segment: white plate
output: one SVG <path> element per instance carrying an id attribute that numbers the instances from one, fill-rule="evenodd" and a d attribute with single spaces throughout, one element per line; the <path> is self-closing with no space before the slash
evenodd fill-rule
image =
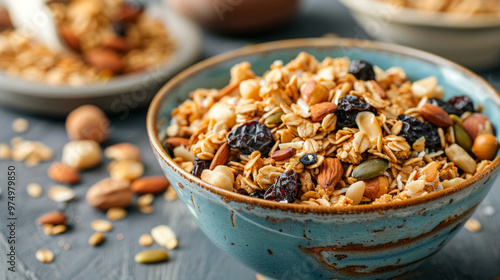
<path id="1" fill-rule="evenodd" d="M 134 109 L 147 105 L 160 87 L 172 76 L 197 60 L 201 50 L 201 32 L 197 26 L 181 16 L 163 7 L 150 6 L 147 13 L 161 20 L 169 31 L 175 41 L 176 49 L 171 58 L 165 63 L 154 68 L 133 74 L 117 77 L 104 84 L 97 84 L 83 87 L 51 86 L 45 84 L 30 82 L 22 79 L 10 77 L 0 73 L 0 104 L 30 112 L 55 116 L 64 116 L 73 109 L 84 104 L 93 104 L 112 114 L 124 116 Z"/>

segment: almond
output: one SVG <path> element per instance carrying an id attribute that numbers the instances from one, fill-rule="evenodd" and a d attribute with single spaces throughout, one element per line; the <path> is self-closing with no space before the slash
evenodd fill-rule
<path id="1" fill-rule="evenodd" d="M 335 158 L 325 158 L 320 168 L 320 172 L 317 180 L 319 185 L 325 188 L 331 188 L 335 187 L 335 186 L 342 176 L 344 171 L 341 163 L 339 159 Z"/>
<path id="2" fill-rule="evenodd" d="M 113 35 L 115 36 L 109 36 L 105 37 L 101 40 L 100 45 L 103 48 L 111 49 L 120 52 L 125 52 L 129 51 L 132 47 L 131 46 L 126 40 L 125 38 L 119 36 Z"/>
<path id="3" fill-rule="evenodd" d="M 337 105 L 333 103 L 329 102 L 323 102 L 314 105 L 310 107 L 311 113 L 311 117 L 312 121 L 317 122 L 319 122 L 323 120 L 325 116 L 334 112 L 337 110 Z"/>
<path id="4" fill-rule="evenodd" d="M 439 127 L 448 127 L 453 125 L 453 122 L 448 113 L 441 108 L 437 106 L 428 103 L 419 108 L 419 112 L 422 117 L 426 120 L 430 122 Z"/>
<path id="5" fill-rule="evenodd" d="M 66 26 L 60 26 L 59 29 L 59 34 L 61 38 L 66 44 L 69 48 L 78 53 L 82 52 L 81 51 L 81 44 L 80 40 L 71 29 Z"/>
<path id="6" fill-rule="evenodd" d="M 67 165 L 59 162 L 54 162 L 49 168 L 47 171 L 49 178 L 50 178 L 56 182 L 68 184 L 74 184 L 79 182 L 80 180 L 80 176 L 78 170 Z"/>
<path id="7" fill-rule="evenodd" d="M 387 177 L 383 176 L 379 176 L 379 177 L 370 180 L 364 181 L 365 183 L 365 189 L 364 196 L 365 196 L 373 200 L 374 200 L 380 197 L 388 192 L 388 186 L 389 186 Z"/>
<path id="8" fill-rule="evenodd" d="M 73 110 L 66 119 L 65 125 L 68 138 L 72 140 L 93 140 L 99 143 L 103 142 L 108 138 L 109 132 L 109 121 L 104 112 L 96 106 L 90 105 L 83 105 Z"/>
<path id="9" fill-rule="evenodd" d="M 134 193 L 140 194 L 155 193 L 159 193 L 165 191 L 170 184 L 168 180 L 163 176 L 148 176 L 150 177 L 145 177 L 139 178 L 132 182 L 131 189 Z"/>
<path id="10" fill-rule="evenodd" d="M 167 145 L 173 147 L 184 146 L 188 146 L 190 142 L 190 140 L 186 138 L 178 137 L 169 137 L 164 141 L 164 145 Z"/>
<path id="11" fill-rule="evenodd" d="M 473 113 L 462 122 L 462 126 L 472 139 L 474 141 L 476 137 L 481 134 L 494 134 L 494 131 L 491 123 L 489 119 L 484 115 L 480 113 Z"/>
<path id="12" fill-rule="evenodd" d="M 124 65 L 122 61 L 120 56 L 116 51 L 108 49 L 94 49 L 84 54 L 84 58 L 86 62 L 97 69 L 98 71 L 109 70 L 116 74 L 116 73 L 120 73 L 124 69 Z"/>
<path id="13" fill-rule="evenodd" d="M 280 161 L 285 160 L 291 157 L 296 154 L 296 149 L 292 147 L 288 147 L 288 148 L 276 151 L 271 155 L 271 158 L 277 161 Z"/>
<path id="14" fill-rule="evenodd" d="M 114 207 L 125 207 L 129 206 L 132 202 L 133 198 L 133 193 L 130 188 L 130 182 L 125 180 L 116 180 L 109 178 L 107 178 L 100 181 L 89 188 L 86 195 L 86 199 L 89 205 L 96 208 L 103 210 L 107 210 Z"/>
<path id="15" fill-rule="evenodd" d="M 229 156 L 230 150 L 230 148 L 227 143 L 222 144 L 218 150 L 217 151 L 212 161 L 209 169 L 212 170 L 216 167 L 220 165 L 224 165 L 227 161 Z"/>
<path id="16" fill-rule="evenodd" d="M 375 80 L 370 80 L 371 85 L 373 88 L 374 93 L 376 93 L 380 97 L 384 99 L 388 96 L 387 95 L 385 91 L 383 89 Z"/>
<path id="17" fill-rule="evenodd" d="M 64 213 L 63 213 L 59 211 L 53 211 L 55 212 L 50 212 L 45 214 L 38 219 L 37 222 L 39 224 L 49 224 L 53 225 L 66 224 L 67 220 L 67 218 Z"/>
<path id="18" fill-rule="evenodd" d="M 326 101 L 328 99 L 329 95 L 328 89 L 324 86 L 320 84 L 319 84 L 315 81 L 311 81 L 306 84 L 301 92 L 301 97 L 309 106 Z"/>

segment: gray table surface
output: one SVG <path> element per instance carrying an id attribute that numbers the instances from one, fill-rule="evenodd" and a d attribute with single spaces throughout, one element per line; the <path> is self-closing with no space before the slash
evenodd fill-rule
<path id="1" fill-rule="evenodd" d="M 0 187 L 3 192 L 0 199 L 0 279 L 188 279 L 255 279 L 255 272 L 215 247 L 201 232 L 180 201 L 166 203 L 161 196 L 156 198 L 154 205 L 156 211 L 151 215 L 142 214 L 133 206 L 125 220 L 114 222 L 114 230 L 107 234 L 107 239 L 101 247 L 93 248 L 87 245 L 87 241 L 92 232 L 88 223 L 97 218 L 105 218 L 104 213 L 94 210 L 84 202 L 86 188 L 107 175 L 105 164 L 93 170 L 83 173 L 82 182 L 74 187 L 78 198 L 67 205 L 56 204 L 47 197 L 47 191 L 54 183 L 48 179 L 46 172 L 49 162 L 33 168 L 26 168 L 23 163 L 0 162 Z M 500 275 L 500 213 L 486 216 L 484 209 L 491 206 L 500 211 L 500 186 L 495 186 L 474 216 L 484 225 L 480 233 L 470 233 L 464 229 L 437 254 L 430 258 L 416 270 L 402 278 L 407 279 L 487 279 L 492 280 Z M 204 58 L 248 44 L 281 39 L 322 36 L 328 33 L 334 33 L 346 37 L 366 37 L 355 24 L 344 8 L 333 0 L 312 0 L 303 2 L 300 14 L 296 21 L 286 27 L 270 33 L 249 38 L 231 38 L 205 32 L 203 42 Z M 55 159 L 60 159 L 62 145 L 67 142 L 63 121 L 36 116 L 0 107 L 0 142 L 9 142 L 12 137 L 17 136 L 11 129 L 11 121 L 18 117 L 26 117 L 30 123 L 30 130 L 21 136 L 26 139 L 42 141 L 55 150 Z M 172 252 L 170 261 L 163 264 L 146 266 L 137 264 L 133 261 L 133 255 L 141 249 L 137 242 L 139 236 L 159 224 L 167 224 L 177 232 L 180 238 L 180 247 Z M 146 135 L 145 122 L 146 110 L 133 112 L 127 119 L 112 118 L 113 133 L 106 145 L 126 141 L 139 145 L 143 152 L 147 175 L 162 174 L 154 158 Z M 7 236 L 6 217 L 6 173 L 8 165 L 15 165 L 17 172 L 17 262 L 16 273 L 8 272 L 6 264 Z M 71 228 L 67 233 L 57 236 L 46 236 L 34 222 L 40 213 L 64 208 L 70 217 Z M 42 264 L 35 260 L 35 251 L 41 248 L 51 249 L 55 254 L 55 261 L 50 264 Z M 30 198 L 26 192 L 26 184 L 37 181 L 46 190 L 42 198 Z M 500 90 L 500 69 L 492 72 L 480 73 Z M 63 248 L 64 243 L 70 245 L 69 251 Z M 123 239 L 118 241 L 117 234 L 123 234 Z"/>

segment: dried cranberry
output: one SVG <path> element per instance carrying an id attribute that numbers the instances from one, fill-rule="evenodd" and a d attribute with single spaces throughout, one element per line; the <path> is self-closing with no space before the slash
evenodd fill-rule
<path id="1" fill-rule="evenodd" d="M 455 110 L 457 115 L 459 116 L 466 112 L 474 112 L 474 106 L 473 102 L 469 97 L 465 96 L 456 96 L 458 97 L 454 97 L 448 101 L 448 105 L 449 103 Z"/>
<path id="2" fill-rule="evenodd" d="M 336 110 L 335 114 L 337 115 L 337 127 L 340 129 L 344 127 L 349 127 L 351 128 L 356 126 L 355 120 L 358 113 L 364 111 L 370 111 L 376 114 L 376 110 L 369 104 L 360 100 L 357 96 L 352 95 L 348 95 L 344 97 L 339 99 L 337 112 Z"/>
<path id="3" fill-rule="evenodd" d="M 352 60 L 349 67 L 349 73 L 353 74 L 358 80 L 374 80 L 375 78 L 375 74 L 373 69 L 373 65 L 365 61 L 361 60 Z"/>
<path id="4" fill-rule="evenodd" d="M 271 131 L 267 126 L 256 121 L 250 121 L 238 127 L 234 130 L 229 133 L 227 137 L 228 144 L 231 148 L 235 148 L 240 150 L 243 154 L 248 155 L 255 151 L 259 151 L 263 154 L 268 154 L 274 142 Z"/>
<path id="5" fill-rule="evenodd" d="M 295 201 L 297 195 L 299 190 L 302 186 L 301 182 L 299 179 L 299 175 L 295 171 L 291 170 L 290 171 L 283 173 L 277 178 L 275 183 L 265 192 L 264 199 L 269 200 L 280 201 L 291 203 Z"/>
<path id="6" fill-rule="evenodd" d="M 437 129 L 437 127 L 432 124 L 422 122 L 417 119 L 407 115 L 402 114 L 398 116 L 398 120 L 402 120 L 403 126 L 401 132 L 397 135 L 405 138 L 410 145 L 411 145 L 417 140 L 422 137 L 425 137 L 425 145 L 429 150 L 434 151 L 441 147 L 441 143 L 439 135 Z"/>
<path id="7" fill-rule="evenodd" d="M 454 107 L 450 104 L 440 99 L 434 98 L 432 98 L 428 100 L 428 103 L 433 104 L 431 105 L 437 106 L 441 108 L 445 111 L 450 115 L 457 115 L 457 113 Z"/>
<path id="8" fill-rule="evenodd" d="M 193 163 L 193 169 L 191 173 L 192 174 L 197 177 L 200 177 L 203 170 L 208 169 L 209 169 L 210 165 L 211 162 L 206 160 L 201 160 L 197 157 L 196 157 L 194 162 Z"/>

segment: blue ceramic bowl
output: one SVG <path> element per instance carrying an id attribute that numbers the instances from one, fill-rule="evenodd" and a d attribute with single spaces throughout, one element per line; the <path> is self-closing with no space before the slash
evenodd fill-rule
<path id="1" fill-rule="evenodd" d="M 221 88 L 228 84 L 231 65 L 248 60 L 257 74 L 263 74 L 274 60 L 289 61 L 304 51 L 316 56 L 320 60 L 327 56 L 335 57 L 346 56 L 352 59 L 364 59 L 384 69 L 394 66 L 402 66 L 410 79 L 414 81 L 434 74 L 445 89 L 445 99 L 458 95 L 468 95 L 477 104 L 482 104 L 487 115 L 496 127 L 500 128 L 499 93 L 479 76 L 452 62 L 428 53 L 396 45 L 355 40 L 326 38 L 292 40 L 255 45 L 209 59 L 195 65 L 178 75 L 162 88 L 153 101 L 148 113 L 147 128 L 151 144 L 165 174 L 203 232 L 218 246 L 245 264 L 262 274 L 275 279 L 390 278 L 411 270 L 423 260 L 439 250 L 462 226 L 491 188 L 498 171 L 500 161 L 498 156 L 486 170 L 460 185 L 421 197 L 383 205 L 365 205 L 342 208 L 286 204 L 258 199 L 226 191 L 210 185 L 191 175 L 175 164 L 161 145 L 171 110 L 187 98 L 189 92 L 198 88 Z"/>

